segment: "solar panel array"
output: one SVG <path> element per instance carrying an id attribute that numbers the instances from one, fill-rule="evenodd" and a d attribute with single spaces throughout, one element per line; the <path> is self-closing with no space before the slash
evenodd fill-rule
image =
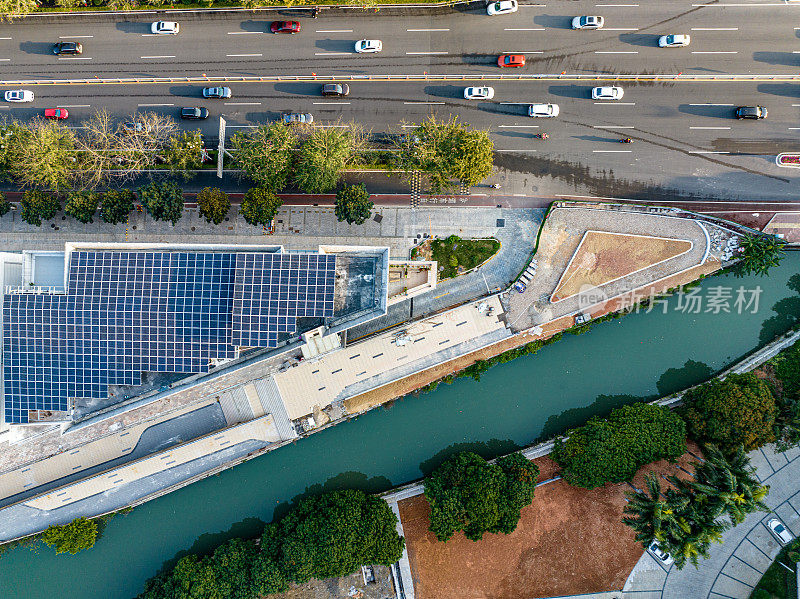
<path id="1" fill-rule="evenodd" d="M 207 372 L 212 359 L 233 358 L 236 346 L 275 347 L 280 334 L 296 331 L 296 317 L 327 317 L 333 315 L 335 255 L 288 254 L 73 251 L 69 262 L 67 295 L 13 294 L 4 297 L 3 369 L 5 422 L 27 423 L 29 410 L 68 410 L 70 398 L 107 398 L 109 384 L 139 385 L 143 371 L 186 373 Z"/>

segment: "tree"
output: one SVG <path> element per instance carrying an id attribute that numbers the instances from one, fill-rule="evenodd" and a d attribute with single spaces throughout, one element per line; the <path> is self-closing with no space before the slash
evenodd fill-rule
<path id="1" fill-rule="evenodd" d="M 248 177 L 261 187 L 274 191 L 280 190 L 285 187 L 292 165 L 293 151 L 297 144 L 297 136 L 293 129 L 285 126 L 281 123 L 273 123 L 258 128 L 248 133 L 238 133 L 233 136 L 231 142 L 234 152 L 233 164 L 241 170 L 242 176 Z"/>
<path id="2" fill-rule="evenodd" d="M 668 538 L 680 538 L 685 534 L 687 527 L 684 514 L 689 500 L 688 496 L 681 495 L 675 489 L 669 489 L 663 495 L 659 479 L 651 472 L 646 479 L 647 492 L 626 492 L 628 503 L 623 509 L 624 516 L 622 522 L 635 530 L 635 540 L 645 547 L 649 546 L 654 540 L 664 544 Z"/>
<path id="3" fill-rule="evenodd" d="M 92 223 L 93 219 L 98 207 L 100 197 L 97 193 L 89 191 L 72 191 L 67 194 L 67 199 L 65 207 L 65 213 L 70 216 L 83 223 Z"/>
<path id="4" fill-rule="evenodd" d="M 196 197 L 200 214 L 205 217 L 208 223 L 220 224 L 224 220 L 228 213 L 231 205 L 230 200 L 227 194 L 218 188 L 206 187 L 198 193 Z"/>
<path id="5" fill-rule="evenodd" d="M 43 220 L 53 219 L 61 208 L 59 198 L 54 194 L 36 190 L 28 190 L 24 192 L 21 202 L 21 219 L 26 222 L 33 225 L 41 226 Z"/>
<path id="6" fill-rule="evenodd" d="M 252 583 L 251 568 L 255 561 L 258 551 L 253 541 L 238 538 L 234 538 L 217 548 L 214 552 L 211 560 L 216 580 L 215 589 L 220 596 L 226 599 L 250 599 L 256 596 Z"/>
<path id="7" fill-rule="evenodd" d="M 369 218 L 373 204 L 370 200 L 370 195 L 367 191 L 365 184 L 361 184 L 346 186 L 337 192 L 336 197 L 335 210 L 335 214 L 339 222 L 345 221 L 351 224 L 361 225 Z"/>
<path id="8" fill-rule="evenodd" d="M 681 417 L 664 407 L 643 403 L 637 403 L 616 409 L 605 419 L 594 417 L 582 426 L 567 432 L 568 440 L 557 439 L 551 456 L 563 468 L 562 475 L 569 484 L 587 488 L 594 488 L 609 482 L 616 483 L 630 480 L 641 466 L 663 458 L 673 460 L 685 452 L 686 427 Z"/>
<path id="9" fill-rule="evenodd" d="M 11 205 L 10 203 L 2 192 L 0 192 L 0 216 L 3 216 L 8 213 L 11 209 Z"/>
<path id="10" fill-rule="evenodd" d="M 8 125 L 5 156 L 6 163 L 12 176 L 21 186 L 56 191 L 70 187 L 76 162 L 75 141 L 72 131 L 59 122 L 37 118 L 26 124 L 15 121 Z"/>
<path id="11" fill-rule="evenodd" d="M 775 440 L 774 429 L 777 412 L 775 400 L 768 384 L 753 373 L 728 375 L 724 380 L 714 380 L 689 390 L 684 394 L 684 405 L 680 412 L 687 425 L 690 436 L 701 442 L 714 444 L 727 453 L 735 450 L 742 444 L 746 450 L 754 449 Z"/>
<path id="12" fill-rule="evenodd" d="M 182 216 L 184 207 L 184 203 L 182 190 L 173 182 L 151 182 L 151 183 L 139 189 L 139 198 L 142 203 L 150 214 L 155 220 L 168 221 L 175 225 Z"/>
<path id="13" fill-rule="evenodd" d="M 432 191 L 436 193 L 453 188 L 460 183 L 470 186 L 478 183 L 491 174 L 493 165 L 493 144 L 486 131 L 473 130 L 458 122 L 455 116 L 446 121 L 438 121 L 432 114 L 426 121 L 412 129 L 407 129 L 395 138 L 397 153 L 396 169 L 403 172 L 411 179 L 416 171 L 426 173 Z"/>
<path id="14" fill-rule="evenodd" d="M 187 179 L 191 176 L 189 171 L 199 169 L 202 164 L 202 155 L 204 147 L 201 131 L 184 132 L 172 135 L 166 143 L 161 153 L 162 158 L 169 167 L 171 171 Z"/>
<path id="15" fill-rule="evenodd" d="M 515 529 L 520 517 L 520 509 L 532 501 L 537 477 L 539 472 L 537 466 L 519 454 L 514 454 L 498 460 L 497 464 L 489 464 L 481 457 L 471 452 L 461 452 L 453 456 L 437 468 L 425 481 L 425 495 L 431 507 L 430 529 L 440 541 L 447 541 L 457 530 L 462 530 L 467 538 L 474 541 L 480 540 L 485 532 L 509 534 Z"/>
<path id="16" fill-rule="evenodd" d="M 255 226 L 263 225 L 268 226 L 276 214 L 278 209 L 282 204 L 282 200 L 272 192 L 264 188 L 250 188 L 244 195 L 240 208 L 240 213 L 248 224 Z"/>
<path id="17" fill-rule="evenodd" d="M 48 546 L 55 548 L 57 554 L 68 552 L 73 555 L 82 550 L 90 548 L 94 546 L 98 533 L 97 523 L 93 520 L 82 517 L 76 519 L 69 523 L 64 525 L 52 525 L 44 531 L 42 539 Z"/>
<path id="18" fill-rule="evenodd" d="M 356 127 L 352 125 L 348 127 L 317 128 L 312 130 L 300 147 L 294 171 L 294 181 L 305 193 L 326 193 L 335 187 L 340 179 L 341 173 L 354 159 L 356 152 L 363 144 L 363 133 Z"/>
<path id="19" fill-rule="evenodd" d="M 127 221 L 130 213 L 134 208 L 135 193 L 128 189 L 121 189 L 119 190 L 109 190 L 103 194 L 100 204 L 101 217 L 103 221 L 111 224 L 115 224 Z"/>
<path id="20" fill-rule="evenodd" d="M 743 276 L 754 274 L 761 276 L 767 275 L 770 268 L 778 265 L 785 256 L 785 241 L 771 235 L 761 234 L 740 236 L 740 246 L 742 250 L 741 259 L 734 268 L 736 276 Z"/>
<path id="21" fill-rule="evenodd" d="M 37 0 L 0 0 L 0 21 L 11 21 L 15 18 L 23 17 L 35 11 L 39 5 Z"/>

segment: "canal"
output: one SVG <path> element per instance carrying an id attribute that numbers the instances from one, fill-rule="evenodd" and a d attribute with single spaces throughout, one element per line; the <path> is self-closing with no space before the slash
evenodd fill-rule
<path id="1" fill-rule="evenodd" d="M 701 313 L 681 313 L 677 296 L 663 306 L 600 324 L 582 336 L 565 335 L 563 340 L 532 355 L 492 369 L 478 382 L 463 378 L 425 395 L 405 397 L 390 407 L 377 410 L 144 505 L 112 519 L 94 548 L 75 556 L 57 556 L 45 546 L 35 552 L 17 547 L 0 556 L 0 596 L 4 599 L 129 599 L 142 590 L 145 580 L 189 551 L 206 551 L 233 535 L 255 535 L 262 525 L 301 494 L 352 486 L 375 492 L 419 478 L 452 450 L 470 447 L 488 457 L 532 443 L 624 403 L 671 392 L 700 381 L 787 329 L 800 314 L 800 252 L 793 252 L 766 278 L 713 277 L 700 286 Z M 741 286 L 748 291 L 761 287 L 757 314 L 737 314 L 736 289 Z M 716 287 L 731 291 L 728 313 L 705 312 L 714 295 L 723 299 Z"/>

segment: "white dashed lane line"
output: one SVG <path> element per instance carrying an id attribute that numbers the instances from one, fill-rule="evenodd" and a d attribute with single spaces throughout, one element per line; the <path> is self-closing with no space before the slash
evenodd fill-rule
<path id="1" fill-rule="evenodd" d="M 546 29 L 542 28 L 504 28 L 504 31 L 543 31 Z"/>
<path id="2" fill-rule="evenodd" d="M 594 150 L 591 152 L 596 153 L 630 153 L 633 151 L 631 150 Z"/>
<path id="3" fill-rule="evenodd" d="M 240 31 L 236 32 L 227 32 L 228 35 L 249 35 L 262 34 L 265 32 L 255 32 L 243 31 Z"/>
<path id="4" fill-rule="evenodd" d="M 173 55 L 157 55 L 153 56 L 141 56 L 140 59 L 159 59 L 170 58 L 174 58 L 177 56 Z"/>
<path id="5" fill-rule="evenodd" d="M 73 36 L 59 36 L 59 39 L 85 39 L 91 38 L 95 37 L 92 35 L 75 35 Z M 0 38 L 1 39 L 6 39 L 4 38 Z"/>
<path id="6" fill-rule="evenodd" d="M 317 33 L 351 33 L 354 31 L 351 29 L 339 29 L 335 30 L 316 30 Z"/>
<path id="7" fill-rule="evenodd" d="M 729 130 L 732 128 L 729 126 L 690 126 L 689 129 L 694 130 Z"/>
<path id="8" fill-rule="evenodd" d="M 420 51 L 418 52 L 407 52 L 404 54 L 409 55 L 445 55 L 449 53 L 446 51 Z"/>
<path id="9" fill-rule="evenodd" d="M 410 32 L 446 32 L 451 30 L 448 28 L 431 28 L 429 29 L 408 29 L 405 31 Z"/>
<path id="10" fill-rule="evenodd" d="M 264 55 L 261 53 L 252 53 L 248 54 L 227 54 L 226 57 L 261 57 Z"/>

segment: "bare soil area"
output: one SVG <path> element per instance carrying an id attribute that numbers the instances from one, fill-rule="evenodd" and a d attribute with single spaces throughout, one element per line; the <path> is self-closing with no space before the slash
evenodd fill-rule
<path id="1" fill-rule="evenodd" d="M 588 287 L 596 287 L 664 261 L 690 250 L 692 246 L 690 241 L 664 238 L 593 231 L 587 231 L 582 239 L 560 281 L 552 295 L 552 301 L 560 301 L 576 294 Z"/>
<path id="2" fill-rule="evenodd" d="M 644 550 L 634 540 L 633 531 L 621 522 L 625 492 L 633 489 L 626 483 L 590 490 L 572 487 L 561 479 L 538 487 L 532 504 L 524 509 L 517 529 L 509 535 L 487 534 L 480 542 L 472 542 L 459 533 L 445 543 L 439 542 L 429 530 L 429 506 L 423 495 L 400 501 L 399 505 L 416 592 L 418 599 L 526 599 L 619 590 Z M 646 474 L 651 471 L 680 477 L 688 476 L 679 466 L 691 471 L 692 456 L 687 453 L 674 464 L 664 461 L 648 465 L 639 471 L 632 482 L 635 487 L 643 488 Z M 550 479 L 559 468 L 548 456 L 535 460 L 541 471 L 540 481 Z M 697 455 L 696 447 L 689 447 Z"/>

